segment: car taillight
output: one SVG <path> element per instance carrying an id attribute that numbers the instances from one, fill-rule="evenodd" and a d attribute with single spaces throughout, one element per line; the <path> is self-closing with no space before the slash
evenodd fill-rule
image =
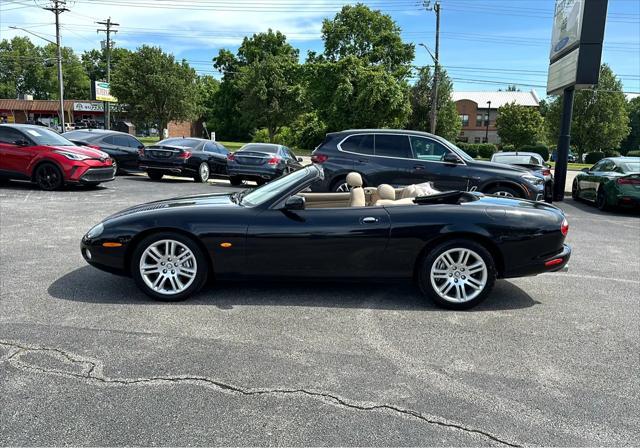
<path id="1" fill-rule="evenodd" d="M 280 161 L 281 159 L 278 157 L 271 157 L 268 161 L 267 163 L 270 165 L 277 165 Z"/>
<path id="2" fill-rule="evenodd" d="M 566 218 L 564 218 L 562 223 L 561 226 L 561 232 L 563 236 L 566 236 L 568 233 L 569 228 L 569 224 Z"/>
<path id="3" fill-rule="evenodd" d="M 231 161 L 235 160 L 235 154 L 232 153 L 228 153 L 227 155 L 227 159 Z"/>
<path id="4" fill-rule="evenodd" d="M 192 155 L 193 154 L 189 151 L 182 151 L 184 152 L 180 153 L 178 157 L 182 159 L 189 159 Z"/>
<path id="5" fill-rule="evenodd" d="M 620 185 L 640 185 L 640 178 L 632 178 L 626 177 L 628 178 L 618 178 L 616 182 Z"/>
<path id="6" fill-rule="evenodd" d="M 322 164 L 328 160 L 328 155 L 322 154 L 313 154 L 311 158 L 312 163 Z"/>

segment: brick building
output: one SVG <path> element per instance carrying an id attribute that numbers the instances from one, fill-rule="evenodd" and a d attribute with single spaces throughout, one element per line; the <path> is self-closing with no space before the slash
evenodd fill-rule
<path id="1" fill-rule="evenodd" d="M 60 105 L 58 100 L 5 99 L 0 99 L 0 122 L 19 123 L 40 123 L 47 126 L 52 126 L 58 123 L 59 119 L 59 109 Z M 83 120 L 92 120 L 98 123 L 101 128 L 104 123 L 104 116 L 103 103 L 96 101 L 64 100 L 64 105 L 65 123 L 72 123 Z"/>
<path id="2" fill-rule="evenodd" d="M 457 140 L 470 143 L 481 143 L 486 142 L 487 128 L 488 124 L 488 143 L 499 143 L 500 141 L 495 125 L 499 107 L 514 102 L 519 105 L 539 108 L 539 99 L 535 91 L 531 90 L 530 92 L 499 91 L 495 92 L 454 92 L 452 96 L 459 116 L 462 122 L 462 128 Z"/>

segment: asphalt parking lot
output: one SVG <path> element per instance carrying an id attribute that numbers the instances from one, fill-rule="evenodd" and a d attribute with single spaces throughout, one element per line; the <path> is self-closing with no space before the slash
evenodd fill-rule
<path id="1" fill-rule="evenodd" d="M 142 202 L 174 196 L 232 190 L 226 182 L 199 184 L 186 180 L 151 181 L 139 176 L 125 176 L 100 188 L 42 192 L 28 184 L 12 183 L 0 186 L 0 445 L 478 445 L 640 445 L 640 216 L 636 213 L 606 213 L 568 199 L 562 204 L 571 226 L 568 239 L 574 250 L 569 272 L 498 282 L 492 296 L 478 308 L 463 313 L 442 310 L 425 301 L 412 285 L 311 283 L 289 284 L 218 284 L 183 303 L 165 304 L 150 301 L 131 281 L 88 267 L 79 253 L 79 240 L 90 227 L 112 212 Z"/>

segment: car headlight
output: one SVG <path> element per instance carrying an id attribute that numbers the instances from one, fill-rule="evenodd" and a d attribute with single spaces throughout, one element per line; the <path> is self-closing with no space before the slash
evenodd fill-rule
<path id="1" fill-rule="evenodd" d="M 528 182 L 534 185 L 540 185 L 544 184 L 544 179 L 530 174 L 524 174 L 523 173 L 522 178 Z"/>
<path id="2" fill-rule="evenodd" d="M 91 158 L 91 157 L 84 155 L 66 151 L 60 150 L 55 150 L 54 152 L 63 156 L 71 160 L 82 161 L 80 160 L 85 160 Z"/>
<path id="3" fill-rule="evenodd" d="M 100 223 L 93 227 L 87 232 L 86 237 L 90 239 L 93 239 L 99 236 L 103 233 L 104 229 L 104 224 Z"/>

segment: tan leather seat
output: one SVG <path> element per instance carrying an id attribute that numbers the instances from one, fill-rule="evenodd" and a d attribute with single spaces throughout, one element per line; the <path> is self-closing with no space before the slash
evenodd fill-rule
<path id="1" fill-rule="evenodd" d="M 410 205 L 414 205 L 413 198 L 408 198 L 400 199 L 396 200 L 396 190 L 391 186 L 387 184 L 381 184 L 378 188 L 378 194 L 380 198 L 375 204 L 377 206 L 389 206 Z"/>
<path id="2" fill-rule="evenodd" d="M 349 207 L 362 207 L 366 206 L 365 194 L 363 188 L 363 182 L 362 178 L 360 174 L 355 172 L 350 172 L 346 178 L 347 183 L 350 188 L 350 194 Z"/>

